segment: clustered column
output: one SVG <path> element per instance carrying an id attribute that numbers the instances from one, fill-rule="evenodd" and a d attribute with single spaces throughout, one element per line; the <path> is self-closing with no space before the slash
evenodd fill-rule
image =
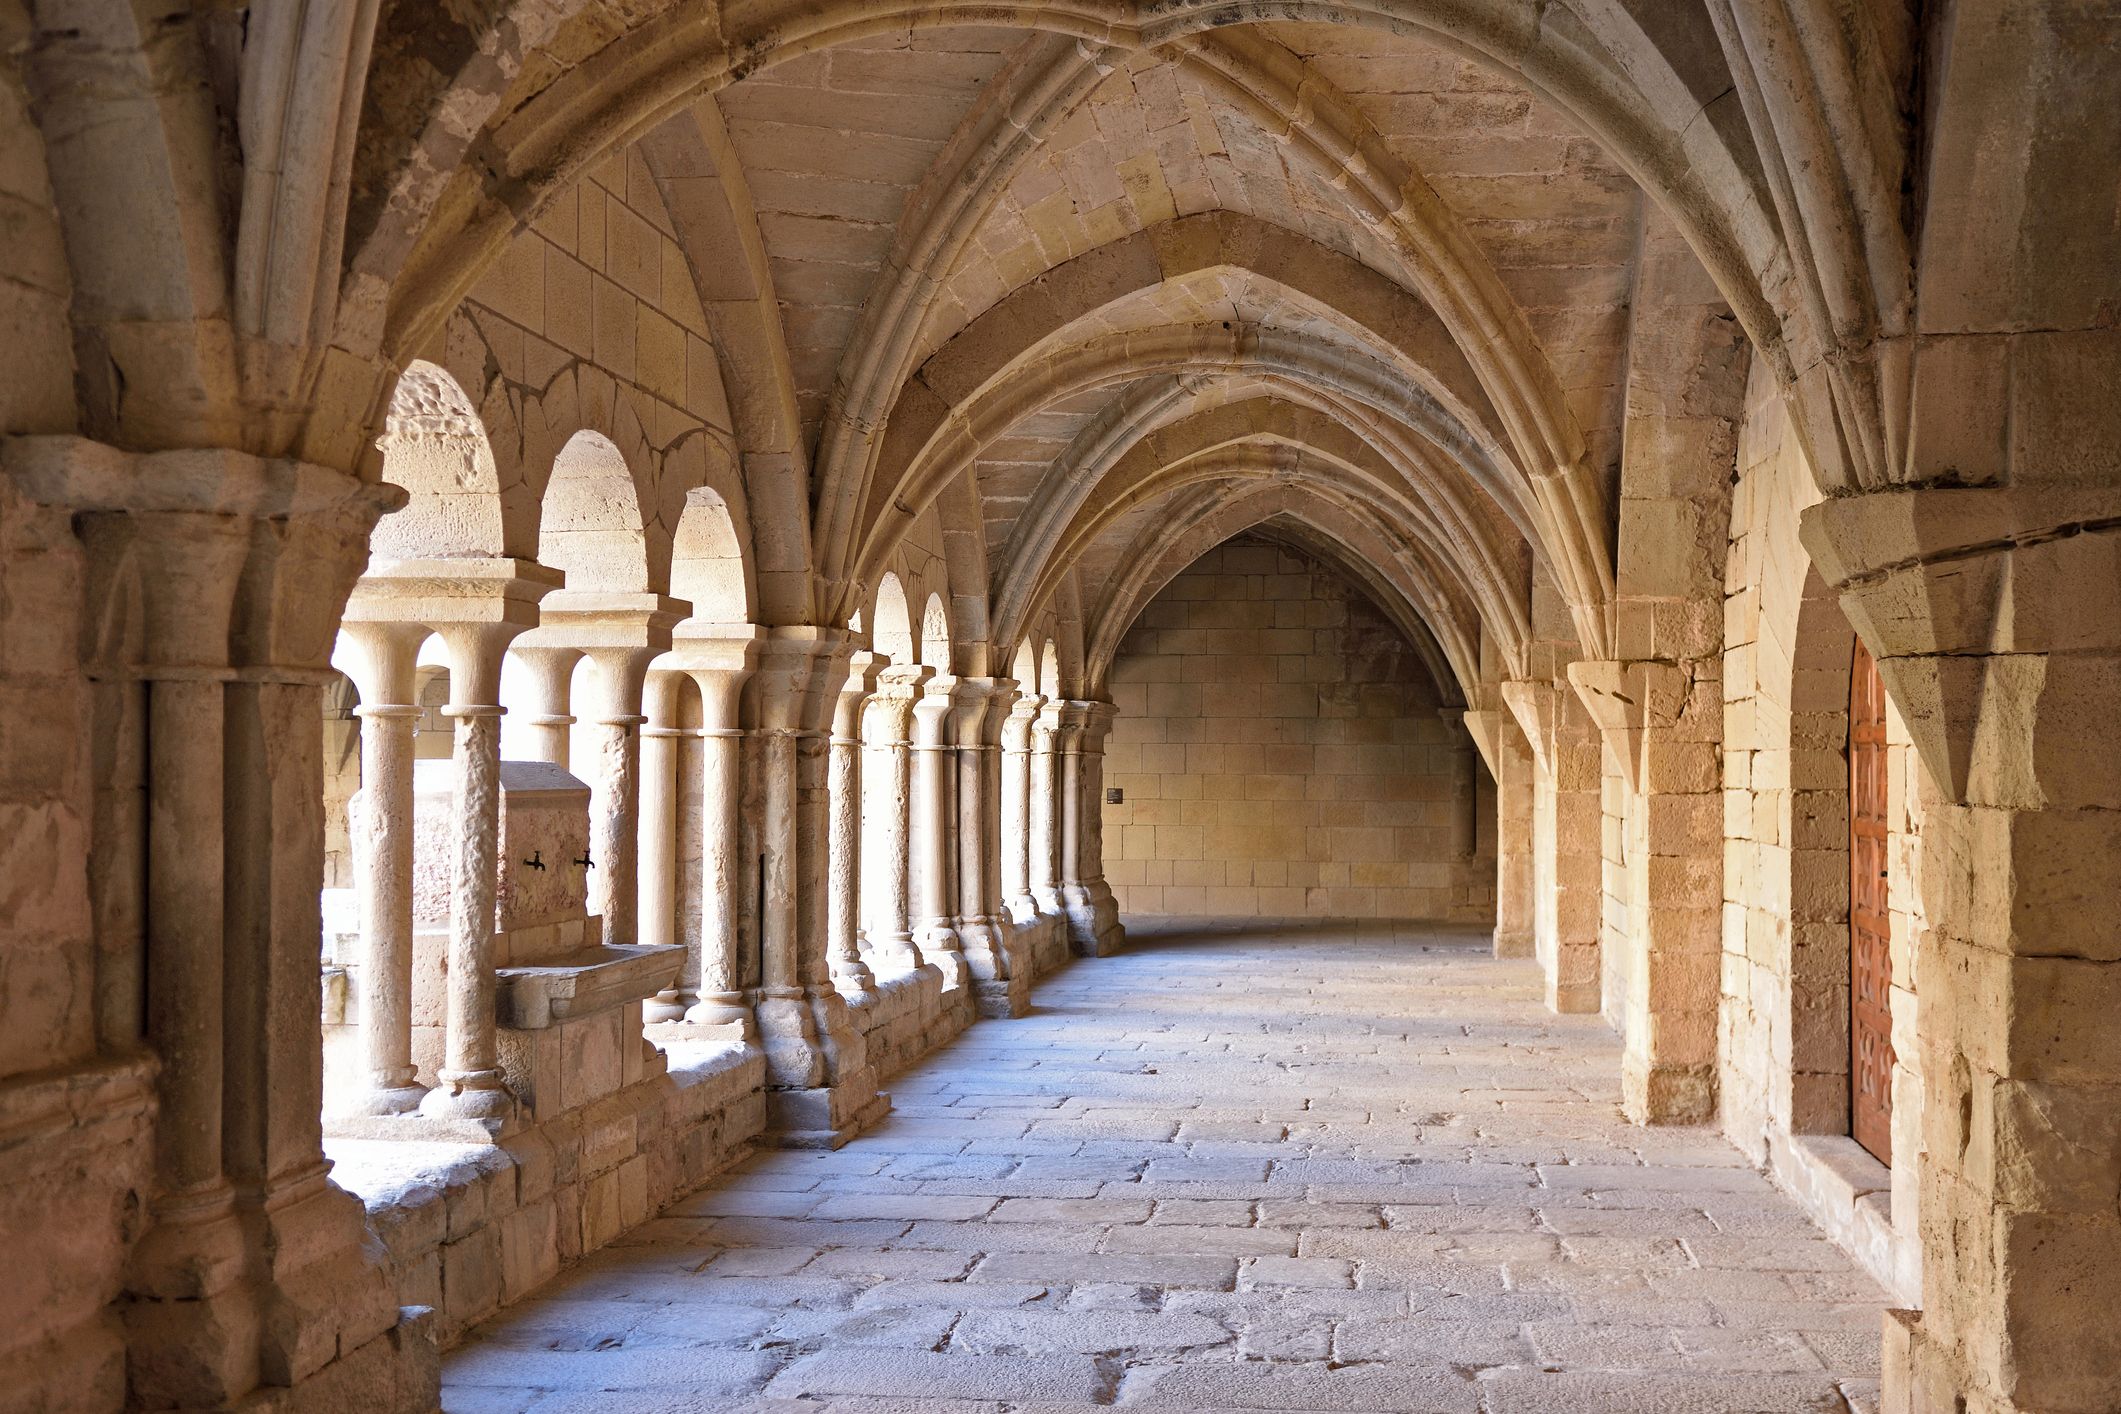
<path id="1" fill-rule="evenodd" d="M 864 723 L 871 754 L 871 770 L 865 778 L 865 835 L 861 886 L 864 897 L 864 933 L 875 967 L 910 972 L 925 965 L 914 938 L 911 887 L 912 843 L 908 827 L 913 793 L 913 739 L 915 706 L 934 670 L 918 664 L 887 667 L 866 707 Z"/>
<path id="2" fill-rule="evenodd" d="M 350 1108 L 372 1115 L 402 1114 L 417 1109 L 427 1088 L 417 1083 L 411 1043 L 411 1000 L 413 981 L 414 726 L 422 710 L 413 703 L 416 655 L 426 627 L 399 623 L 348 623 L 343 632 L 355 651 L 353 676 L 360 695 L 361 787 L 353 813 L 354 871 L 364 945 L 359 978 L 361 1044 L 365 1063 L 364 1092 Z"/>
<path id="3" fill-rule="evenodd" d="M 1001 729 L 1016 689 L 1007 679 L 961 679 L 956 702 L 958 936 L 982 1016 L 1021 1015 L 1029 1007 L 1028 982 L 1012 964 L 1001 925 L 996 864 L 1000 854 L 998 784 Z"/>
<path id="4" fill-rule="evenodd" d="M 763 885 L 757 915 L 762 974 L 754 1008 L 768 1069 L 770 1110 L 783 1143 L 835 1145 L 889 1107 L 878 1092 L 863 1037 L 830 977 L 827 959 L 829 911 L 825 899 L 829 822 L 826 760 L 828 733 L 852 648 L 845 632 L 810 628 L 776 628 L 761 641 L 753 741 L 758 782 Z"/>
<path id="5" fill-rule="evenodd" d="M 1062 779 L 1061 745 L 1062 719 L 1067 704 L 1058 698 L 1045 700 L 1033 723 L 1029 769 L 1028 805 L 1029 811 L 1028 870 L 1030 892 L 1040 913 L 1057 917 L 1065 912 L 1060 883 L 1060 839 Z"/>
<path id="6" fill-rule="evenodd" d="M 637 941 L 651 947 L 677 943 L 679 824 L 681 743 L 691 735 L 680 723 L 682 675 L 666 666 L 648 672 L 644 690 L 644 723 L 640 729 L 639 866 L 637 885 Z M 698 948 L 689 948 L 675 983 L 644 1004 L 644 1020 L 652 1024 L 681 1021 L 687 1008 L 696 1000 L 699 981 Z"/>
<path id="7" fill-rule="evenodd" d="M 869 652 L 854 652 L 847 675 L 835 699 L 830 742 L 828 963 L 834 984 L 851 999 L 872 997 L 876 978 L 862 956 L 860 944 L 860 891 L 864 862 L 862 834 L 862 742 L 859 732 L 863 711 L 885 662 Z"/>
<path id="8" fill-rule="evenodd" d="M 691 677 L 701 694 L 702 724 L 700 728 L 701 846 L 700 914 L 690 970 L 697 975 L 696 992 L 685 1013 L 685 1021 L 700 1025 L 735 1026 L 747 1040 L 757 1036 L 747 995 L 747 971 L 740 900 L 751 884 L 743 849 L 743 732 L 740 707 L 754 652 L 753 632 L 747 628 L 741 634 L 679 638 L 668 662 Z"/>
<path id="9" fill-rule="evenodd" d="M 1029 925 L 1037 921 L 1039 907 L 1032 885 L 1034 791 L 1038 785 L 1033 768 L 1035 724 L 1047 699 L 1035 693 L 1019 696 L 1010 709 L 1002 730 L 1002 756 L 1001 883 L 1006 906 L 1018 925 Z"/>
<path id="10" fill-rule="evenodd" d="M 955 926 L 954 904 L 956 752 L 951 738 L 959 679 L 939 674 L 927 683 L 914 707 L 912 828 L 915 941 L 923 958 L 941 967 L 946 991 L 965 987 L 968 973 Z"/>
<path id="11" fill-rule="evenodd" d="M 1104 879 L 1102 855 L 1102 768 L 1104 743 L 1116 710 L 1109 702 L 1091 700 L 1066 702 L 1061 721 L 1061 896 L 1069 921 L 1070 943 L 1079 955 L 1102 956 L 1115 950 L 1120 941 L 1116 901 Z"/>

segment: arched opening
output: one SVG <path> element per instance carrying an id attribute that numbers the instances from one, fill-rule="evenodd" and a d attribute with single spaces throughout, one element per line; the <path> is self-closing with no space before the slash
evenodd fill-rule
<path id="1" fill-rule="evenodd" d="M 873 613 L 870 620 L 870 635 L 875 651 L 889 656 L 894 664 L 908 666 L 924 661 L 919 650 L 904 589 L 896 573 L 886 572 L 880 579 L 873 603 Z"/>
<path id="2" fill-rule="evenodd" d="M 451 374 L 431 363 L 415 359 L 400 377 L 391 400 L 380 445 L 384 454 L 383 479 L 409 493 L 406 506 L 380 519 L 369 543 L 373 559 L 487 557 L 507 554 L 499 479 L 491 444 L 471 399 Z"/>
<path id="3" fill-rule="evenodd" d="M 690 618 L 701 623 L 732 624 L 752 621 L 750 577 L 742 544 L 724 498 L 712 488 L 702 486 L 688 491 L 672 544 L 671 594 L 691 606 Z"/>
<path id="4" fill-rule="evenodd" d="M 564 572 L 569 592 L 644 593 L 649 589 L 646 533 L 634 476 L 619 448 L 603 434 L 587 429 L 574 433 L 555 459 L 542 501 L 537 558 L 547 566 Z"/>
<path id="5" fill-rule="evenodd" d="M 920 625 L 919 662 L 941 673 L 953 672 L 952 634 L 949 614 L 942 596 L 932 592 L 925 603 Z"/>

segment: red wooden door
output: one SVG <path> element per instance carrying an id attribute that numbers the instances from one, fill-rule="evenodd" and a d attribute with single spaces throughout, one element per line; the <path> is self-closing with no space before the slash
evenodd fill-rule
<path id="1" fill-rule="evenodd" d="M 1849 715 L 1850 839 L 1851 885 L 1850 892 L 1851 1134 L 1866 1150 L 1890 1166 L 1893 1054 L 1889 1002 L 1891 973 L 1887 878 L 1887 778 L 1883 687 L 1874 660 L 1859 640 L 1853 655 Z"/>

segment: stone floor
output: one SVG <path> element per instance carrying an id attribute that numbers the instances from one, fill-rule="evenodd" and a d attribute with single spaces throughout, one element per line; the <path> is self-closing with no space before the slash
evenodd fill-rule
<path id="1" fill-rule="evenodd" d="M 1041 988 L 1031 1017 L 983 1024 L 893 1083 L 895 1116 L 840 1152 L 769 1152 L 630 1235 L 471 1337 L 444 1366 L 448 1411 L 599 1410 L 1067 1411 L 1116 1405 L 1149 1410 L 1337 1410 L 1666 1414 L 1870 1410 L 1882 1293 L 1712 1131 L 1635 1130 L 1617 1111 L 1618 1044 L 1600 1021 L 1544 1014 L 1528 963 L 1498 963 L 1464 935 L 1372 926 L 1363 931 L 1179 933 L 1073 966 Z"/>

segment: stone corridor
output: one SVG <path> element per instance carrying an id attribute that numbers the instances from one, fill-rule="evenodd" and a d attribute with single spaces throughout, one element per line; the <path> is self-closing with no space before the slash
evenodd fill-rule
<path id="1" fill-rule="evenodd" d="M 1061 1411 L 1109 1404 L 1152 1409 L 1451 1411 L 1455 1414 L 1726 1414 L 1874 1409 L 1880 1292 L 1713 1129 L 1632 1127 L 1620 1112 L 1618 1040 L 1596 1017 L 1550 1015 L 1540 1004 L 1537 968 L 1490 957 L 1487 936 L 1371 923 L 1290 931 L 1168 923 L 1120 955 L 1071 967 L 1040 987 L 1030 1016 L 974 1029 L 891 1082 L 892 1117 L 838 1152 L 767 1151 L 624 1237 L 475 1333 L 443 1364 L 444 1407 L 453 1414 L 575 1410 Z"/>

